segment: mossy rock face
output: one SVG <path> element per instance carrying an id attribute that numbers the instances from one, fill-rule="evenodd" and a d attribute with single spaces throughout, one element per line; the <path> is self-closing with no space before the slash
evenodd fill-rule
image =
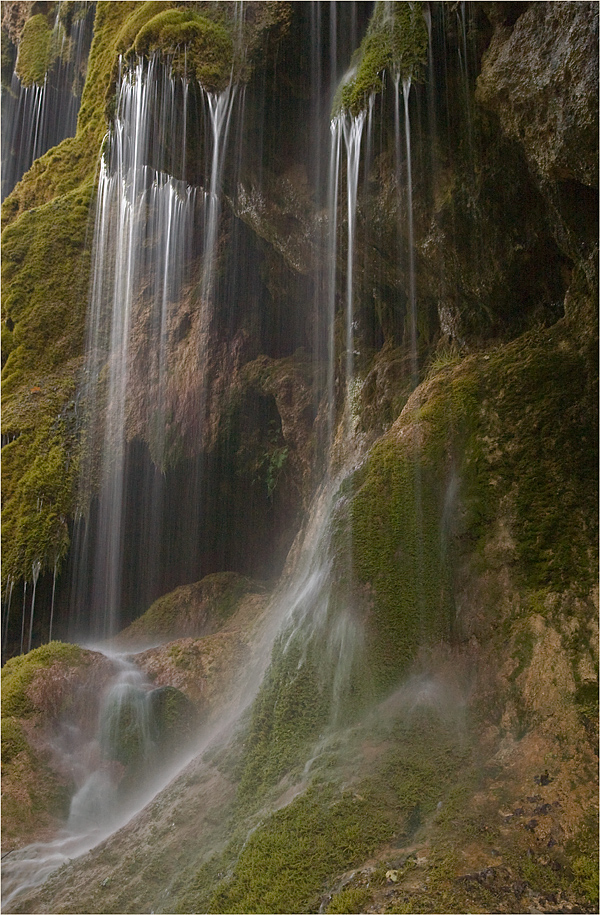
<path id="1" fill-rule="evenodd" d="M 459 497 L 464 505 L 472 495 L 473 479 L 463 466 L 465 447 L 477 418 L 478 381 L 474 362 L 467 360 L 458 370 L 449 368 L 414 392 L 393 428 L 373 447 L 366 462 L 345 484 L 334 543 L 336 547 L 336 576 L 364 593 L 366 604 L 368 667 L 376 693 L 391 686 L 412 661 L 419 647 L 449 638 L 452 632 L 454 539 L 457 533 Z"/>
<path id="2" fill-rule="evenodd" d="M 398 710 L 379 708 L 375 726 L 361 723 L 319 745 L 311 759 L 311 784 L 306 788 L 300 780 L 286 781 L 267 796 L 277 812 L 265 816 L 265 805 L 260 805 L 260 821 L 250 820 L 250 828 L 240 829 L 223 853 L 217 854 L 200 870 L 178 902 L 177 911 L 248 912 L 252 911 L 323 912 L 334 896 L 331 911 L 359 911 L 371 892 L 356 886 L 339 895 L 336 890 L 347 881 L 349 872 L 386 848 L 388 855 L 412 842 L 419 827 L 450 794 L 460 773 L 469 772 L 469 742 L 466 733 L 459 734 L 451 713 L 446 719 L 428 708 Z M 295 785 L 291 801 L 285 788 Z M 371 882 L 372 889 L 379 885 L 377 878 Z M 340 781 L 351 788 L 339 789 Z"/>
<path id="3" fill-rule="evenodd" d="M 197 80 L 209 91 L 219 91 L 224 89 L 230 79 L 233 61 L 233 42 L 225 27 L 204 17 L 189 9 L 168 9 L 159 13 L 143 26 L 135 37 L 133 47 L 137 55 L 147 57 L 158 52 L 172 64 L 173 72 L 178 75 Z"/>
<path id="4" fill-rule="evenodd" d="M 37 14 L 26 21 L 20 41 L 16 67 L 16 71 L 23 85 L 28 87 L 34 84 L 42 85 L 51 60 L 52 31 L 44 14 Z"/>
<path id="5" fill-rule="evenodd" d="M 354 59 L 355 73 L 337 94 L 333 107 L 333 115 L 344 109 L 354 115 L 367 108 L 370 95 L 381 93 L 383 87 L 382 74 L 388 70 L 396 79 L 411 80 L 419 76 L 426 61 L 428 41 L 428 34 L 420 3 L 400 2 L 388 3 L 378 2 L 365 37 Z"/>
<path id="6" fill-rule="evenodd" d="M 310 790 L 284 809 L 272 815 L 248 840 L 236 864 L 233 876 L 223 882 L 210 899 L 209 910 L 215 912 L 283 911 L 288 912 L 318 911 L 319 895 L 328 876 L 363 860 L 378 846 L 391 837 L 392 830 L 389 813 L 379 810 L 375 816 L 367 798 L 359 798 L 351 792 L 339 795 L 330 789 L 321 787 Z"/>
<path id="7" fill-rule="evenodd" d="M 300 764 L 307 752 L 329 720 L 331 696 L 327 673 L 317 667 L 314 644 L 308 657 L 304 657 L 300 637 L 296 637 L 292 646 L 286 645 L 283 638 L 275 648 L 271 663 L 253 707 L 240 775 L 240 796 L 251 803 L 267 789 L 275 784 L 291 769 Z"/>
<path id="8" fill-rule="evenodd" d="M 102 714 L 100 744 L 105 758 L 124 767 L 122 787 L 126 788 L 137 779 L 151 774 L 155 765 L 168 759 L 186 746 L 194 736 L 198 716 L 196 707 L 181 691 L 171 686 L 160 687 L 151 691 L 131 685 L 116 685 L 107 698 Z"/>
<path id="9" fill-rule="evenodd" d="M 5 335 L 9 340 L 3 372 L 3 432 L 13 439 L 5 450 L 3 527 L 5 539 L 3 578 L 31 580 L 33 563 L 40 562 L 42 573 L 60 565 L 69 545 L 68 518 L 72 516 L 78 467 L 78 446 L 74 400 L 76 381 L 81 365 L 90 252 L 85 247 L 91 188 L 85 188 L 23 215 L 3 232 L 3 312 Z"/>

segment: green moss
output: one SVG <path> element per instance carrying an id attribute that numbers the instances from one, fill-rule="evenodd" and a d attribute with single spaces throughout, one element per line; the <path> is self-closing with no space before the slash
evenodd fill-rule
<path id="1" fill-rule="evenodd" d="M 2 274 L 3 318 L 12 327 L 11 344 L 2 373 L 3 401 L 3 430 L 20 436 L 9 445 L 3 470 L 4 503 L 3 526 L 5 541 L 3 573 L 30 580 L 32 562 L 41 561 L 44 569 L 51 569 L 65 554 L 69 541 L 67 519 L 72 515 L 78 456 L 74 408 L 70 407 L 81 363 L 88 286 L 90 250 L 85 245 L 92 188 L 88 186 L 22 215 L 4 230 Z"/>
<path id="2" fill-rule="evenodd" d="M 391 825 L 385 811 L 374 812 L 370 807 L 370 798 L 360 798 L 350 793 L 340 795 L 328 788 L 314 787 L 287 807 L 275 813 L 250 836 L 236 864 L 234 874 L 222 883 L 210 899 L 209 912 L 318 912 L 320 895 L 330 875 L 342 871 L 363 860 L 378 846 L 391 836 Z"/>
<path id="3" fill-rule="evenodd" d="M 348 573 L 359 587 L 367 588 L 370 604 L 368 640 L 370 652 L 369 668 L 378 690 L 391 686 L 414 656 L 418 647 L 449 637 L 454 614 L 452 583 L 453 542 L 457 491 L 460 482 L 463 502 L 476 486 L 468 469 L 458 464 L 474 418 L 473 406 L 476 401 L 477 377 L 466 363 L 459 372 L 447 373 L 428 389 L 422 404 L 375 445 L 354 484 L 346 528 L 338 534 L 338 561 L 349 563 Z M 340 550 L 345 536 L 349 546 L 347 557 Z"/>
<path id="4" fill-rule="evenodd" d="M 35 83 L 39 85 L 43 84 L 51 59 L 52 31 L 44 14 L 36 14 L 26 21 L 20 42 L 16 66 L 16 72 L 24 86 L 30 86 Z"/>
<path id="5" fill-rule="evenodd" d="M 154 736 L 159 754 L 163 758 L 168 757 L 179 750 L 195 736 L 198 719 L 198 711 L 195 705 L 179 690 L 171 686 L 165 686 L 152 691 L 149 696 L 151 721 L 153 722 Z"/>
<path id="6" fill-rule="evenodd" d="M 2 670 L 2 717 L 28 718 L 34 711 L 34 707 L 26 692 L 38 669 L 51 667 L 55 662 L 61 662 L 76 665 L 85 660 L 86 654 L 85 650 L 75 645 L 52 641 L 26 654 L 8 660 Z"/>
<path id="7" fill-rule="evenodd" d="M 13 717 L 2 717 L 1 726 L 1 757 L 3 766 L 9 764 L 15 756 L 28 749 L 28 744 L 19 721 Z"/>
<path id="8" fill-rule="evenodd" d="M 286 648 L 282 639 L 275 647 L 271 664 L 253 706 L 249 730 L 245 742 L 245 750 L 239 789 L 240 797 L 252 801 L 269 787 L 277 783 L 286 772 L 301 763 L 308 748 L 316 741 L 330 714 L 330 695 L 321 677 L 316 658 L 305 651 L 300 638 L 296 638 L 293 643 Z"/>
<path id="9" fill-rule="evenodd" d="M 207 89 L 217 91 L 224 89 L 230 78 L 233 61 L 233 45 L 231 37 L 223 25 L 209 20 L 190 9 L 166 9 L 156 15 L 140 29 L 133 44 L 135 53 L 141 56 L 150 56 L 158 51 L 171 62 L 175 73 L 197 79 Z"/>
<path id="10" fill-rule="evenodd" d="M 460 782 L 471 775 L 469 738 L 450 715 L 439 716 L 430 708 L 417 708 L 390 720 L 386 715 L 359 724 L 335 737 L 319 755 L 310 750 L 314 782 L 287 807 L 267 816 L 265 800 L 276 804 L 281 786 L 266 795 L 260 791 L 237 800 L 237 828 L 227 848 L 200 869 L 178 904 L 177 911 L 311 912 L 320 910 L 325 894 L 329 894 L 347 869 L 359 866 L 393 842 L 394 848 L 409 843 L 422 823 L 431 818 Z M 370 892 L 358 885 L 335 896 L 330 911 L 360 911 Z M 371 889 L 385 882 L 385 869 L 369 877 Z M 361 749 L 366 745 L 380 750 L 366 762 Z M 334 785 L 347 783 L 351 778 L 354 791 L 340 792 Z M 307 754 L 307 747 L 299 748 L 297 762 L 303 766 Z M 251 818 L 239 820 L 250 811 L 254 804 Z"/>
<path id="11" fill-rule="evenodd" d="M 124 23 L 139 7 L 135 0 L 123 0 L 116 2 L 97 2 L 93 38 L 79 114 L 76 137 L 67 139 L 35 161 L 30 169 L 2 205 L 2 220 L 3 228 L 20 214 L 35 208 L 77 188 L 88 186 L 90 194 L 93 189 L 101 144 L 107 129 L 106 105 L 115 95 L 115 67 L 118 57 L 116 45 L 118 36 Z"/>
<path id="12" fill-rule="evenodd" d="M 355 74 L 341 89 L 336 96 L 333 107 L 334 116 L 341 108 L 355 115 L 367 107 L 369 97 L 382 91 L 382 74 L 388 70 L 397 79 L 417 79 L 426 61 L 428 42 L 428 34 L 420 3 L 401 2 L 389 3 L 378 2 L 364 39 L 354 59 Z"/>
<path id="13" fill-rule="evenodd" d="M 598 463 L 596 346 L 592 338 L 587 349 L 582 350 L 571 335 L 568 323 L 564 321 L 547 330 L 525 335 L 490 358 L 486 381 L 491 409 L 488 414 L 488 437 L 498 445 L 487 453 L 488 473 L 497 483 L 490 491 L 488 509 L 490 516 L 504 499 L 512 516 L 511 532 L 514 538 L 520 577 L 528 588 L 561 591 L 571 586 L 586 594 L 596 581 L 597 515 L 590 507 L 597 504 L 597 471 Z"/>

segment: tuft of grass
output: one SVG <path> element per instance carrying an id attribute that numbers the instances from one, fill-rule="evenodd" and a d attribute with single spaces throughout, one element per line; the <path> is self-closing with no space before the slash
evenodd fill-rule
<path id="1" fill-rule="evenodd" d="M 365 887 L 350 887 L 341 891 L 335 895 L 326 910 L 329 915 L 343 915 L 343 913 L 360 913 L 365 911 L 367 904 L 371 901 L 372 896 L 369 890 Z"/>

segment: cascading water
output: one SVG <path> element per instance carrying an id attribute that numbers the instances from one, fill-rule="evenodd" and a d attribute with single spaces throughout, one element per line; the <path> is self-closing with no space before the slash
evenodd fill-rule
<path id="1" fill-rule="evenodd" d="M 35 160 L 67 137 L 74 136 L 87 65 L 87 58 L 91 43 L 95 3 L 86 3 L 69 25 L 68 34 L 61 16 L 61 8 L 69 5 L 58 2 L 50 43 L 56 54 L 42 84 L 23 85 L 17 73 L 13 72 L 10 88 L 2 89 L 2 201 L 7 196 Z"/>
<path id="2" fill-rule="evenodd" d="M 354 376 L 354 256 L 356 232 L 358 177 L 360 165 L 360 149 L 366 112 L 362 111 L 355 117 L 343 112 L 337 115 L 331 123 L 330 182 L 329 204 L 330 232 L 330 262 L 329 291 L 330 300 L 335 294 L 336 284 L 335 280 L 337 249 L 337 208 L 341 141 L 343 137 L 346 152 L 347 166 L 347 190 L 346 194 L 347 226 L 345 319 L 346 389 L 350 392 Z"/>
<path id="3" fill-rule="evenodd" d="M 212 308 L 222 166 L 235 95 L 231 85 L 218 95 L 198 89 L 208 132 L 205 136 L 207 169 L 205 189 L 192 187 L 185 182 L 189 88 L 186 80 L 173 77 L 157 59 L 123 71 L 115 124 L 108 141 L 108 153 L 101 163 L 95 234 L 95 249 L 89 320 L 85 394 L 88 414 L 88 459 L 83 472 L 84 489 L 94 479 L 96 454 L 100 454 L 98 508 L 93 532 L 87 526 L 80 539 L 80 569 L 92 563 L 91 583 L 78 581 L 74 601 L 76 609 L 85 605 L 84 592 L 90 590 L 95 635 L 107 636 L 117 631 L 122 603 L 122 568 L 127 550 L 124 538 L 127 521 L 127 442 L 136 432 L 148 440 L 154 465 L 164 471 L 169 464 L 177 432 L 173 377 L 184 368 L 174 364 L 174 349 L 179 341 L 182 318 L 175 309 L 191 291 L 199 267 L 192 267 L 192 255 L 200 249 L 200 283 L 193 329 L 194 359 L 202 373 Z M 153 540 L 159 543 L 162 490 L 160 475 L 156 475 L 149 489 L 149 514 Z M 194 412 L 201 427 L 204 405 L 206 378 L 195 376 Z M 157 562 L 148 556 L 149 576 Z"/>
<path id="4" fill-rule="evenodd" d="M 44 882 L 51 873 L 68 861 L 83 854 L 128 820 L 136 809 L 135 791 L 148 775 L 154 752 L 151 685 L 135 665 L 123 656 L 113 655 L 114 673 L 107 685 L 100 703 L 96 728 L 86 719 L 87 731 L 82 730 L 81 724 L 64 718 L 52 740 L 52 752 L 55 767 L 68 771 L 76 786 L 65 827 L 55 839 L 48 843 L 35 843 L 12 853 L 4 860 L 2 888 L 3 906 L 8 906 L 15 896 Z M 121 782 L 129 769 L 134 775 L 124 789 Z"/>

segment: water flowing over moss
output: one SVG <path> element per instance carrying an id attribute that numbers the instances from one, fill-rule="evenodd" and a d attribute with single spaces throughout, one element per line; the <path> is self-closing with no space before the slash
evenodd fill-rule
<path id="1" fill-rule="evenodd" d="M 428 34 L 420 3 L 406 2 L 384 2 L 378 1 L 366 35 L 353 60 L 349 78 L 341 87 L 336 96 L 333 106 L 333 115 L 344 109 L 355 115 L 366 108 L 370 97 L 381 92 L 383 88 L 383 74 L 387 71 L 394 79 L 415 80 L 421 75 L 427 54 Z"/>

